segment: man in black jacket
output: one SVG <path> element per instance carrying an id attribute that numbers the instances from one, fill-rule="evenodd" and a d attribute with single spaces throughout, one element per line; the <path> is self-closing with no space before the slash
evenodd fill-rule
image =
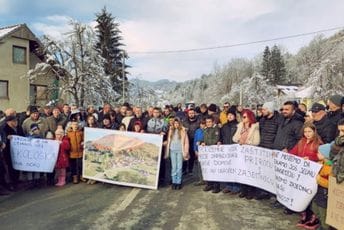
<path id="1" fill-rule="evenodd" d="M 262 109 L 262 116 L 260 120 L 259 119 L 260 137 L 260 142 L 259 146 L 264 148 L 273 149 L 273 145 L 276 137 L 279 126 L 283 120 L 283 117 L 275 110 L 276 106 L 274 102 L 270 101 L 263 104 Z M 269 199 L 271 195 L 271 194 L 262 189 L 256 188 L 256 192 L 255 197 L 256 200 Z"/>
<path id="2" fill-rule="evenodd" d="M 194 145 L 194 135 L 197 128 L 199 128 L 200 121 L 196 115 L 195 110 L 192 108 L 190 108 L 187 115 L 187 119 L 183 122 L 183 126 L 187 129 L 187 133 L 189 141 L 189 151 L 190 157 L 188 161 L 184 161 L 183 164 L 183 172 L 188 173 L 192 173 L 193 171 L 194 163 L 196 156 L 195 158 Z"/>
<path id="3" fill-rule="evenodd" d="M 339 120 L 343 118 L 342 107 L 342 103 L 343 97 L 339 95 L 335 95 L 330 97 L 327 103 L 329 110 L 328 116 L 332 124 L 336 126 L 337 128 L 337 124 Z M 337 132 L 336 134 L 338 134 Z"/>
<path id="4" fill-rule="evenodd" d="M 311 108 L 312 116 L 314 121 L 313 122 L 319 135 L 324 143 L 329 143 L 333 141 L 335 139 L 337 130 L 337 126 L 331 122 L 327 115 L 325 111 L 325 106 L 319 103 L 314 103 Z"/>
<path id="5" fill-rule="evenodd" d="M 287 152 L 293 148 L 301 138 L 302 136 L 301 130 L 303 125 L 304 119 L 302 116 L 295 112 L 296 110 L 294 103 L 292 101 L 288 101 L 283 104 L 282 112 L 283 118 L 279 127 L 277 131 L 273 146 L 273 149 L 281 150 Z"/>

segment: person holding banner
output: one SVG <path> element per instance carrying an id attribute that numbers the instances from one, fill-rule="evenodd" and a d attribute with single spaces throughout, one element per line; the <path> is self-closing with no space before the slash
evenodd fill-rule
<path id="1" fill-rule="evenodd" d="M 226 145 L 235 144 L 234 140 L 233 142 L 233 137 L 237 131 L 237 127 L 238 123 L 236 117 L 236 111 L 233 109 L 227 111 L 227 121 L 222 127 L 220 130 L 220 140 L 221 144 Z M 232 182 L 228 182 L 225 187 L 222 191 L 223 193 L 227 193 L 233 195 L 239 193 L 240 189 L 240 184 Z"/>
<path id="2" fill-rule="evenodd" d="M 182 175 L 182 171 L 183 159 L 188 161 L 189 157 L 189 142 L 187 132 L 185 128 L 183 127 L 179 118 L 174 118 L 173 124 L 170 128 L 168 135 L 166 149 L 165 154 L 165 158 L 170 157 L 171 161 L 171 166 L 172 188 L 173 190 L 177 190 L 181 189 Z"/>
<path id="3" fill-rule="evenodd" d="M 260 141 L 259 123 L 257 123 L 255 117 L 254 113 L 250 110 L 245 108 L 242 112 L 242 120 L 243 121 L 238 124 L 238 128 L 234 136 L 233 137 L 233 141 L 239 144 L 252 145 L 256 146 L 259 145 Z M 245 198 L 249 200 L 252 199 L 255 195 L 255 188 L 252 186 L 242 184 L 241 187 L 241 192 L 239 196 L 241 198 Z"/>
<path id="4" fill-rule="evenodd" d="M 55 132 L 55 140 L 59 141 L 60 143 L 59 151 L 58 156 L 55 167 L 56 173 L 58 180 L 58 182 L 54 185 L 59 187 L 64 186 L 66 183 L 66 169 L 69 165 L 69 160 L 70 142 L 68 137 L 64 136 L 64 130 L 62 129 L 57 129 Z"/>
<path id="5" fill-rule="evenodd" d="M 309 160 L 317 162 L 319 161 L 318 152 L 319 146 L 323 143 L 320 137 L 317 133 L 316 127 L 311 123 L 305 123 L 302 129 L 303 136 L 293 148 L 288 152 L 294 155 L 304 158 L 305 160 Z M 309 205 L 304 212 L 301 213 L 301 217 L 296 226 L 302 227 L 309 226 L 314 226 L 318 225 L 319 221 L 315 216 L 311 209 L 311 205 Z"/>
<path id="6" fill-rule="evenodd" d="M 214 122 L 214 117 L 210 115 L 209 114 L 206 118 L 206 127 L 204 130 L 204 138 L 202 142 L 202 146 L 209 145 L 216 145 L 220 143 L 220 131 L 218 127 Z M 212 193 L 218 193 L 221 191 L 220 188 L 220 182 L 211 181 L 207 181 L 206 183 L 206 187 L 202 190 L 206 192 L 212 190 Z"/>

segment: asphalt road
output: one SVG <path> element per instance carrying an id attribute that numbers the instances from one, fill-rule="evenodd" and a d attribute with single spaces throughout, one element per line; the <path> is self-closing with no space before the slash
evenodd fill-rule
<path id="1" fill-rule="evenodd" d="M 46 230 L 51 229 L 181 229 L 227 229 L 231 230 L 248 229 L 297 229 L 295 225 L 298 219 L 298 214 L 286 216 L 281 209 L 275 209 L 271 207 L 271 200 L 265 201 L 248 200 L 222 193 L 216 194 L 202 191 L 202 187 L 193 186 L 193 177 L 188 177 L 182 190 L 175 191 L 168 187 L 160 188 L 158 191 L 134 188 L 98 183 L 94 185 L 88 185 L 84 183 L 76 185 L 69 184 L 61 188 L 51 187 L 19 191 L 9 196 L 0 196 L 0 229 L 14 229 L 37 230 L 42 229 Z"/>

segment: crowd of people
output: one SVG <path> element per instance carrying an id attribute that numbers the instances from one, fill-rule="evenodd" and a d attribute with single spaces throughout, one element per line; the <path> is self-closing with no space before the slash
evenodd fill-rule
<path id="1" fill-rule="evenodd" d="M 325 222 L 327 202 L 328 179 L 330 174 L 335 175 L 338 184 L 344 181 L 344 118 L 343 111 L 344 98 L 338 94 L 330 97 L 326 104 L 314 103 L 308 111 L 306 104 L 299 104 L 295 101 L 287 101 L 280 108 L 272 101 L 257 106 L 255 109 L 232 105 L 228 102 L 224 103 L 222 108 L 214 104 L 202 104 L 198 106 L 190 104 L 184 109 L 179 103 L 177 106 L 167 105 L 163 108 L 151 106 L 144 111 L 142 107 L 125 104 L 113 108 L 111 104 L 105 104 L 98 110 L 93 106 L 89 106 L 85 109 L 66 104 L 52 108 L 48 106 L 41 108 L 34 106 L 29 106 L 25 112 L 19 113 L 10 108 L 4 110 L 0 123 L 0 147 L 1 151 L 0 166 L 0 195 L 6 195 L 17 190 L 19 185 L 24 182 L 32 188 L 39 187 L 44 183 L 48 185 L 63 186 L 69 181 L 76 184 L 82 181 L 92 185 L 96 182 L 91 180 L 86 180 L 82 177 L 83 133 L 84 127 L 109 129 L 133 132 L 158 134 L 163 135 L 163 150 L 160 165 L 159 186 L 171 185 L 171 189 L 176 190 L 182 189 L 183 176 L 191 175 L 197 179 L 195 186 L 204 186 L 202 190 L 231 195 L 237 195 L 241 198 L 252 199 L 270 199 L 273 195 L 261 189 L 248 185 L 231 182 L 224 183 L 203 180 L 198 159 L 198 146 L 242 144 L 257 146 L 284 151 L 306 159 L 324 164 L 317 178 L 318 191 L 312 202 L 305 211 L 300 214 L 300 220 L 296 225 L 308 229 L 327 229 L 331 228 Z M 13 135 L 37 138 L 55 139 L 61 143 L 54 173 L 20 172 L 13 168 L 10 150 L 10 141 Z M 330 155 L 319 153 L 319 146 L 326 143 L 332 143 Z M 279 202 L 274 202 L 273 207 L 282 208 Z M 285 207 L 284 214 L 294 213 Z"/>

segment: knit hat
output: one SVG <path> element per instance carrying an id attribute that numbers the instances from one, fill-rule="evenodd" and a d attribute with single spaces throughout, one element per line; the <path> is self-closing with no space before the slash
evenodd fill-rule
<path id="1" fill-rule="evenodd" d="M 216 112 L 217 110 L 217 106 L 214 104 L 210 104 L 208 108 L 208 110 L 212 112 Z"/>
<path id="2" fill-rule="evenodd" d="M 263 108 L 267 109 L 268 111 L 273 112 L 275 111 L 276 107 L 275 103 L 272 101 L 268 101 L 270 102 L 265 102 L 262 107 Z"/>
<path id="3" fill-rule="evenodd" d="M 40 129 L 39 128 L 38 124 L 34 123 L 33 122 L 30 126 L 30 129 L 32 132 L 36 130 L 36 129 Z"/>
<path id="4" fill-rule="evenodd" d="M 230 114 L 232 114 L 235 118 L 236 116 L 236 111 L 233 109 L 229 109 L 227 115 Z"/>
<path id="5" fill-rule="evenodd" d="M 331 102 L 337 106 L 341 106 L 342 105 L 342 101 L 343 97 L 337 94 L 338 95 L 331 96 L 329 99 Z"/>

